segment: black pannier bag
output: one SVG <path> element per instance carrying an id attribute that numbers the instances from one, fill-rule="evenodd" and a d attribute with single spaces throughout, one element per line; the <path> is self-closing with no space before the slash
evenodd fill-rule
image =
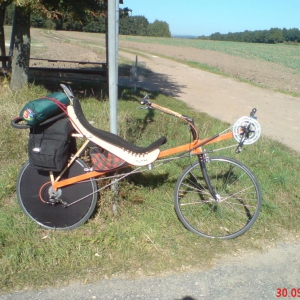
<path id="1" fill-rule="evenodd" d="M 40 126 L 35 126 L 30 129 L 28 145 L 29 162 L 31 166 L 39 170 L 58 172 L 62 171 L 67 164 L 71 152 L 76 153 L 76 143 L 75 138 L 71 137 L 72 132 L 74 132 L 73 126 L 68 118 L 63 118 L 49 124 Z"/>

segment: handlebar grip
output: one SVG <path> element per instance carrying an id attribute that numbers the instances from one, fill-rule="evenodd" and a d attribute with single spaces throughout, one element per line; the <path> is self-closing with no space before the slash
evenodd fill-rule
<path id="1" fill-rule="evenodd" d="M 11 120 L 11 126 L 18 129 L 30 129 L 32 126 L 25 124 L 19 124 L 22 120 L 23 122 L 23 119 L 19 117 L 14 118 L 16 119 Z"/>
<path id="2" fill-rule="evenodd" d="M 69 99 L 72 98 L 74 98 L 74 94 L 72 92 L 66 85 L 62 84 L 60 84 L 61 88 L 62 88 Z"/>
<path id="3" fill-rule="evenodd" d="M 18 129 L 29 129 L 33 127 L 32 125 L 24 124 L 18 124 L 23 121 L 25 121 L 20 117 L 16 117 L 15 119 L 11 120 L 11 126 Z M 48 119 L 40 123 L 35 125 L 36 126 L 41 126 L 46 125 L 50 123 L 52 123 L 58 120 L 66 117 L 66 115 L 63 111 L 63 113 L 59 114 Z"/>
<path id="4" fill-rule="evenodd" d="M 147 94 L 146 96 L 140 99 L 140 104 L 143 105 L 151 105 L 151 102 L 149 101 L 149 97 Z"/>

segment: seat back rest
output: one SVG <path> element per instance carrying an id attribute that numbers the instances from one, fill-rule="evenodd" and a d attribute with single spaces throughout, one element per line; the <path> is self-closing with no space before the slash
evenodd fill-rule
<path id="1" fill-rule="evenodd" d="M 102 130 L 94 127 L 89 123 L 85 117 L 81 106 L 78 99 L 74 97 L 73 104 L 75 113 L 80 123 L 90 132 L 94 135 L 103 140 L 114 145 L 132 152 L 138 153 L 142 153 L 149 152 L 159 147 L 165 143 L 166 143 L 167 139 L 164 137 L 162 137 L 147 147 L 140 147 L 132 144 L 126 141 L 119 136 L 107 131 Z"/>
<path id="2" fill-rule="evenodd" d="M 157 144 L 159 146 L 147 151 L 140 151 L 146 149 L 150 147 L 142 148 L 132 145 L 116 135 L 96 128 L 89 123 L 84 116 L 80 105 L 76 107 L 79 103 L 77 99 L 74 99 L 73 106 L 68 106 L 68 114 L 74 127 L 81 133 L 91 141 L 110 152 L 132 165 L 138 166 L 142 166 L 147 165 L 151 163 L 156 160 L 160 152 L 159 147 L 165 139 L 164 137 L 160 139 L 151 145 Z M 136 149 L 141 150 L 138 152 L 133 150 Z M 124 145 L 128 146 L 125 149 Z M 77 109 L 75 112 L 75 107 Z"/>

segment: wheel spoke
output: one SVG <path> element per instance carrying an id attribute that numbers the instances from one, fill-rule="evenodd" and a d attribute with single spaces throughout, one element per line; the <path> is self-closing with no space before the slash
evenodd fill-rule
<path id="1" fill-rule="evenodd" d="M 257 218 L 261 204 L 261 196 L 260 189 L 256 180 L 252 173 L 242 164 L 232 159 L 221 157 L 212 157 L 210 163 L 206 163 L 206 167 L 211 186 L 218 196 L 216 201 L 210 193 L 207 185 L 205 182 L 198 161 L 186 169 L 178 180 L 175 190 L 175 197 L 174 202 L 176 212 L 180 220 L 186 228 L 197 234 L 207 237 L 230 238 L 236 237 L 246 232 Z"/>

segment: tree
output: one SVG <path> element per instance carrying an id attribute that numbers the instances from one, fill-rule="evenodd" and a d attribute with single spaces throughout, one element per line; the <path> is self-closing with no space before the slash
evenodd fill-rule
<path id="1" fill-rule="evenodd" d="M 13 48 L 12 69 L 12 73 L 10 85 L 12 89 L 17 89 L 27 85 L 28 83 L 29 66 L 30 54 L 30 10 L 26 7 L 15 6 L 14 23 L 14 27 Z"/>
<path id="2" fill-rule="evenodd" d="M 278 43 L 282 43 L 283 41 L 283 39 L 282 30 L 278 28 L 271 28 L 269 31 L 268 38 L 267 42 L 270 43 L 274 43 L 272 44 Z"/>
<path id="3" fill-rule="evenodd" d="M 4 25 L 11 25 L 12 23 L 13 17 L 13 13 L 14 5 L 12 4 L 10 4 L 6 6 L 5 11 L 5 18 L 4 22 L 5 21 Z M 11 0 L 6 3 L 12 3 L 12 0 Z"/>
<path id="4" fill-rule="evenodd" d="M 212 34 L 211 34 L 209 38 L 211 40 L 221 40 L 221 33 L 217 32 Z"/>
<path id="5" fill-rule="evenodd" d="M 0 56 L 6 56 L 5 42 L 4 29 L 4 25 L 5 17 L 6 7 L 11 4 L 11 0 L 9 1 L 3 1 L 0 5 Z M 4 66 L 6 66 L 5 60 L 3 63 Z"/>
<path id="6" fill-rule="evenodd" d="M 11 89 L 18 89 L 28 84 L 28 76 L 30 53 L 30 18 L 31 12 L 38 16 L 39 15 L 45 15 L 49 18 L 54 18 L 58 19 L 63 17 L 67 14 L 72 15 L 74 19 L 78 19 L 78 22 L 88 20 L 90 16 L 95 16 L 102 13 L 107 7 L 107 0 L 87 0 L 83 1 L 63 0 L 46 0 L 42 1 L 36 0 L 2 0 L 1 3 L 11 2 L 15 4 L 14 28 L 13 39 L 13 53 L 12 64 Z"/>
<path id="7" fill-rule="evenodd" d="M 297 28 L 293 28 L 288 30 L 287 29 L 286 36 L 286 41 L 292 42 L 296 42 L 300 43 L 300 30 Z"/>
<path id="8" fill-rule="evenodd" d="M 149 23 L 147 19 L 143 16 L 134 16 L 130 17 L 124 17 L 120 18 L 120 24 L 119 33 L 121 34 L 128 35 L 132 35 L 147 36 L 148 34 L 148 27 Z"/>
<path id="9" fill-rule="evenodd" d="M 154 23 L 149 24 L 148 29 L 148 34 L 149 36 L 160 37 L 171 37 L 171 34 L 168 23 L 161 21 L 155 20 Z"/>
<path id="10" fill-rule="evenodd" d="M 83 31 L 87 32 L 104 33 L 105 33 L 106 30 L 105 19 L 104 17 L 99 17 L 97 18 L 96 18 L 92 21 L 87 24 L 87 25 L 83 27 Z"/>

